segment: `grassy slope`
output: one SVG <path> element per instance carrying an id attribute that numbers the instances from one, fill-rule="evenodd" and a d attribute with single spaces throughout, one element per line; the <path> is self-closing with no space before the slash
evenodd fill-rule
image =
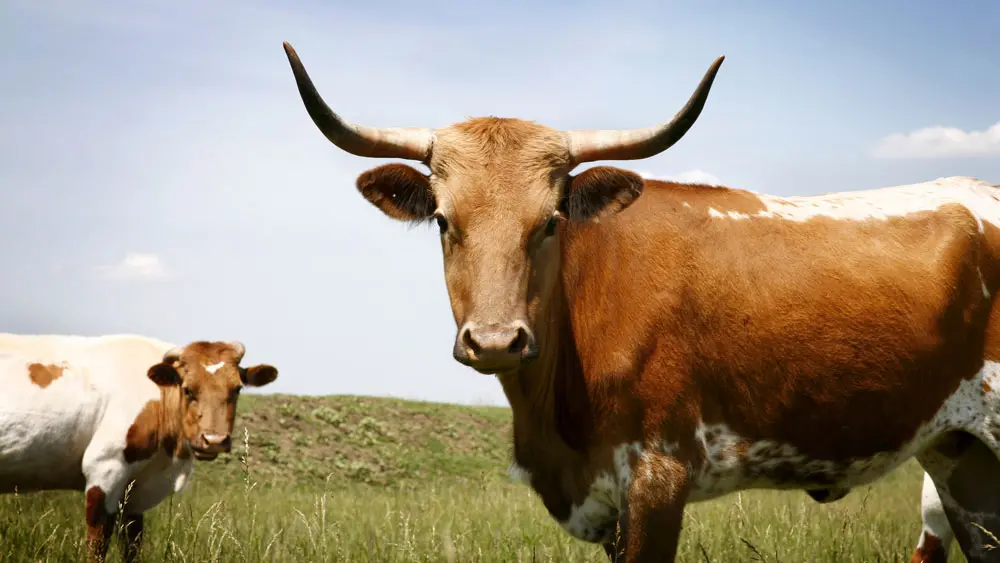
<path id="1" fill-rule="evenodd" d="M 254 458 L 256 478 L 261 483 L 293 480 L 304 486 L 346 487 L 361 484 L 402 488 L 422 486 L 429 479 L 476 479 L 485 474 L 499 478 L 505 475 L 509 456 L 510 410 L 502 407 L 469 407 L 392 399 L 348 396 L 312 397 L 282 395 L 256 396 L 242 397 L 237 427 L 248 428 L 250 449 Z M 231 475 L 243 449 L 237 446 L 232 454 L 218 458 L 221 463 L 199 467 L 199 477 L 208 475 L 213 479 Z"/>
<path id="2" fill-rule="evenodd" d="M 151 511 L 147 519 L 147 560 L 304 561 L 606 561 L 600 548 L 571 539 L 547 515 L 537 498 L 525 487 L 508 483 L 504 474 L 509 460 L 510 410 L 496 407 L 467 407 L 364 397 L 247 396 L 242 398 L 234 453 L 211 463 L 199 463 L 192 486 L 185 493 Z M 907 557 L 919 530 L 919 471 L 912 462 L 870 488 L 855 491 L 839 502 L 821 507 L 801 492 L 754 491 L 696 505 L 687 511 L 680 561 L 898 561 Z M 83 531 L 81 495 L 68 492 L 0 497 L 0 561 L 77 561 L 77 546 Z M 248 429 L 249 459 L 240 433 Z"/>

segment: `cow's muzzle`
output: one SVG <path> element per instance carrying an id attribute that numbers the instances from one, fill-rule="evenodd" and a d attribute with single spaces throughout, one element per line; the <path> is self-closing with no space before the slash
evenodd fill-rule
<path id="1" fill-rule="evenodd" d="M 524 322 L 517 321 L 510 324 L 497 324 L 479 325 L 471 322 L 464 324 L 458 332 L 455 343 L 453 354 L 456 360 L 482 373 L 493 374 L 516 369 L 522 364 L 538 357 L 539 348 L 533 333 Z"/>
<path id="2" fill-rule="evenodd" d="M 230 434 L 210 434 L 202 433 L 199 437 L 197 441 L 190 443 L 191 450 L 196 459 L 201 460 L 213 460 L 221 453 L 227 453 L 231 451 L 232 440 Z"/>

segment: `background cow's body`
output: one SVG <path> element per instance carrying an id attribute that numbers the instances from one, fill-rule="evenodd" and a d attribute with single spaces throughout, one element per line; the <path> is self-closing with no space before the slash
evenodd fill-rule
<path id="1" fill-rule="evenodd" d="M 0 493 L 66 489 L 85 491 L 88 547 L 93 558 L 104 558 L 116 513 L 123 516 L 125 560 L 133 560 L 141 551 L 142 513 L 186 486 L 195 459 L 213 459 L 221 451 L 227 451 L 240 387 L 265 385 L 278 376 L 273 366 L 238 367 L 245 350 L 240 342 L 197 342 L 181 347 L 148 337 L 124 335 L 94 337 L 0 334 L 0 475 Z"/>
<path id="2" fill-rule="evenodd" d="M 129 429 L 149 402 L 161 400 L 161 389 L 147 377 L 147 370 L 159 361 L 173 344 L 142 336 L 120 335 L 96 337 L 0 334 L 0 350 L 8 352 L 0 382 L 5 391 L 0 398 L 0 492 L 58 489 L 85 490 L 96 484 L 105 491 L 104 504 L 108 513 L 117 513 L 128 480 L 136 479 L 129 493 L 130 509 L 140 513 L 157 504 L 171 493 L 183 489 L 192 468 L 190 456 L 177 459 L 161 449 L 152 457 L 128 462 L 123 454 Z M 25 375 L 30 364 L 59 367 L 61 375 L 42 387 Z"/>

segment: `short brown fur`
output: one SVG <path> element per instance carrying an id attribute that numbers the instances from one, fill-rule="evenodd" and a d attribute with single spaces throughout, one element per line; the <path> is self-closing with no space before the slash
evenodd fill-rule
<path id="1" fill-rule="evenodd" d="M 243 354 L 229 343 L 200 341 L 189 344 L 173 356 L 149 368 L 149 377 L 161 387 L 161 398 L 146 405 L 129 428 L 126 438 L 125 459 L 130 462 L 148 459 L 160 451 L 177 458 L 187 458 L 192 451 L 198 459 L 213 459 L 221 451 L 228 451 L 231 446 L 230 438 L 240 391 L 244 385 L 259 386 L 268 384 L 277 377 L 277 369 L 265 364 L 244 368 L 238 366 Z M 226 436 L 222 444 L 210 444 L 205 441 L 205 435 Z M 208 372 L 207 365 L 215 365 L 215 372 Z"/>
<path id="2" fill-rule="evenodd" d="M 57 365 L 33 363 L 28 366 L 28 373 L 29 377 L 34 384 L 44 389 L 54 381 L 62 376 L 64 368 Z"/>
<path id="3" fill-rule="evenodd" d="M 132 463 L 151 458 L 158 450 L 174 457 L 182 459 L 189 457 L 188 449 L 183 446 L 182 434 L 177 414 L 182 410 L 179 388 L 163 388 L 161 392 L 161 400 L 148 402 L 128 430 L 126 437 L 126 446 L 124 450 L 124 457 L 127 462 Z"/>

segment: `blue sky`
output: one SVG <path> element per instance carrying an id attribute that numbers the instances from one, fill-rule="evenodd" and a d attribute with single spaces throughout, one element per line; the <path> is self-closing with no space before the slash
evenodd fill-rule
<path id="1" fill-rule="evenodd" d="M 0 235 L 4 280 L 0 300 L 1 331 L 86 334 L 135 332 L 181 343 L 197 339 L 239 339 L 247 345 L 247 362 L 272 362 L 282 373 L 269 392 L 371 394 L 470 403 L 505 404 L 498 382 L 455 363 L 450 354 L 454 335 L 436 232 L 392 222 L 361 198 L 352 184 L 358 173 L 384 162 L 340 153 L 320 135 L 301 106 L 280 42 L 292 42 L 329 103 L 347 119 L 377 126 L 441 126 L 476 115 L 518 116 L 562 128 L 633 128 L 662 122 L 677 112 L 715 56 L 727 55 L 702 117 L 685 139 L 663 155 L 621 165 L 654 176 L 708 179 L 741 188 L 782 195 L 857 190 L 965 174 L 1000 184 L 1000 4 L 993 2 L 761 2 L 576 2 L 479 4 L 456 2 L 345 2 L 178 1 L 154 4 L 103 2 L 99 11 L 80 2 L 7 0 L 0 7 L 0 69 L 5 87 L 0 112 Z"/>

